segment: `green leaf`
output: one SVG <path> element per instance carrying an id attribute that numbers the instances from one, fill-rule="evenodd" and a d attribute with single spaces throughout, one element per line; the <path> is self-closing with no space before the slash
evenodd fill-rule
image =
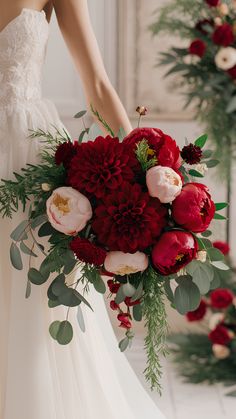
<path id="1" fill-rule="evenodd" d="M 89 130 L 90 129 L 86 129 L 84 130 L 83 130 L 79 136 L 78 141 L 78 142 L 80 145 L 83 141 L 85 135 L 88 134 Z"/>
<path id="2" fill-rule="evenodd" d="M 27 283 L 25 295 L 25 298 L 28 299 L 30 297 L 31 293 L 31 284 L 29 280 L 28 279 Z"/>
<path id="3" fill-rule="evenodd" d="M 226 217 L 221 215 L 222 214 L 215 213 L 214 218 L 214 219 L 219 220 L 226 220 Z"/>
<path id="4" fill-rule="evenodd" d="M 93 284 L 95 289 L 98 293 L 105 294 L 106 290 L 106 287 L 104 282 L 99 274 L 98 274 L 94 280 Z"/>
<path id="5" fill-rule="evenodd" d="M 190 276 L 185 276 L 187 277 L 183 278 L 181 282 L 178 286 L 175 291 L 174 298 L 174 304 L 179 313 L 183 315 L 190 311 L 193 311 L 197 309 L 200 303 L 201 297 L 199 289 L 192 281 Z"/>
<path id="6" fill-rule="evenodd" d="M 17 241 L 26 240 L 27 238 L 27 233 L 25 231 L 27 228 L 29 224 L 28 220 L 24 220 L 19 224 L 11 234 L 10 236 L 12 240 Z"/>
<path id="7" fill-rule="evenodd" d="M 68 287 L 67 286 L 65 283 L 65 275 L 63 274 L 59 274 L 55 279 L 52 284 L 52 293 L 57 297 L 65 292 L 67 292 Z"/>
<path id="8" fill-rule="evenodd" d="M 213 168 L 217 166 L 220 162 L 220 161 L 215 159 L 213 160 L 214 159 L 207 161 L 206 164 L 208 168 Z"/>
<path id="9" fill-rule="evenodd" d="M 57 340 L 57 336 L 60 326 L 61 322 L 59 321 L 54 321 L 50 326 L 49 328 L 49 332 L 51 336 L 54 340 Z"/>
<path id="10" fill-rule="evenodd" d="M 93 123 L 95 124 L 92 124 L 89 130 L 89 138 L 92 140 L 96 139 L 98 136 L 102 136 L 104 135 L 102 131 L 97 124 Z"/>
<path id="11" fill-rule="evenodd" d="M 81 111 L 75 114 L 74 117 L 74 118 L 79 119 L 85 116 L 87 112 L 88 111 L 84 110 L 82 111 Z"/>
<path id="12" fill-rule="evenodd" d="M 87 299 L 84 298 L 83 295 L 82 295 L 76 290 L 74 290 L 74 293 L 78 299 L 86 305 L 93 311 L 93 309 L 90 304 L 87 300 Z"/>
<path id="13" fill-rule="evenodd" d="M 66 263 L 65 264 L 63 271 L 63 272 L 65 275 L 69 275 L 72 272 L 76 265 L 78 261 L 75 258 L 73 262 L 73 260 L 69 261 Z"/>
<path id="14" fill-rule="evenodd" d="M 18 270 L 22 270 L 23 268 L 23 264 L 20 251 L 17 245 L 13 242 L 12 243 L 10 249 L 10 259 L 12 264 L 14 268 Z"/>
<path id="15" fill-rule="evenodd" d="M 120 287 L 117 293 L 115 298 L 115 302 L 118 304 L 120 304 L 125 300 L 125 296 L 123 292 L 123 286 L 120 286 Z"/>
<path id="16" fill-rule="evenodd" d="M 209 230 L 205 230 L 207 231 L 201 233 L 202 236 L 206 238 L 211 236 L 212 234 L 213 233 Z"/>
<path id="17" fill-rule="evenodd" d="M 213 260 L 212 265 L 215 267 L 220 270 L 227 271 L 231 269 L 226 265 L 226 264 L 221 261 L 214 261 Z"/>
<path id="18" fill-rule="evenodd" d="M 141 281 L 138 286 L 134 294 L 131 299 L 132 303 L 133 302 L 140 299 L 143 295 L 143 282 Z"/>
<path id="19" fill-rule="evenodd" d="M 82 332 L 85 332 L 86 328 L 85 330 L 85 324 L 82 310 L 80 305 L 79 304 L 77 311 L 77 320 L 79 325 Z"/>
<path id="20" fill-rule="evenodd" d="M 119 346 L 121 352 L 123 352 L 128 348 L 129 344 L 129 339 L 130 338 L 126 337 L 120 341 Z"/>
<path id="21" fill-rule="evenodd" d="M 202 148 L 204 147 L 207 141 L 208 137 L 208 136 L 209 135 L 205 134 L 201 136 L 195 141 L 195 143 L 194 144 L 199 147 Z"/>
<path id="22" fill-rule="evenodd" d="M 37 254 L 35 254 L 23 241 L 20 243 L 20 247 L 21 251 L 27 255 L 34 257 L 38 257 Z"/>
<path id="23" fill-rule="evenodd" d="M 121 143 L 126 136 L 126 133 L 123 127 L 121 127 L 118 132 L 117 136 L 119 139 Z"/>
<path id="24" fill-rule="evenodd" d="M 236 96 L 233 96 L 231 100 L 229 102 L 227 107 L 226 108 L 226 113 L 228 114 L 233 113 L 236 109 Z"/>
<path id="25" fill-rule="evenodd" d="M 197 177 L 202 178 L 205 176 L 203 175 L 199 172 L 193 169 L 190 169 L 189 171 L 189 175 L 194 176 L 192 177 Z"/>
<path id="26" fill-rule="evenodd" d="M 129 283 L 127 283 L 122 286 L 122 290 L 123 294 L 127 297 L 131 297 L 135 294 L 136 290 L 135 287 L 128 282 Z"/>
<path id="27" fill-rule="evenodd" d="M 28 278 L 31 283 L 35 285 L 41 285 L 45 283 L 48 279 L 48 277 L 43 275 L 41 272 L 34 268 L 30 268 L 28 272 Z"/>
<path id="28" fill-rule="evenodd" d="M 133 306 L 133 316 L 135 320 L 135 321 L 140 322 L 142 319 L 142 308 L 141 304 L 136 304 L 138 305 Z"/>
<path id="29" fill-rule="evenodd" d="M 210 158 L 213 154 L 213 150 L 204 150 L 203 153 L 203 158 Z"/>
<path id="30" fill-rule="evenodd" d="M 40 237 L 44 237 L 52 235 L 55 231 L 49 222 L 47 222 L 41 226 L 38 232 L 38 236 Z"/>
<path id="31" fill-rule="evenodd" d="M 60 302 L 57 300 L 50 300 L 49 298 L 48 305 L 49 308 L 54 308 L 58 306 L 60 306 Z"/>
<path id="32" fill-rule="evenodd" d="M 40 266 L 40 270 L 39 268 L 41 274 L 46 277 L 49 278 L 51 270 L 50 267 L 51 269 L 52 262 L 47 258 L 45 258 Z"/>
<path id="33" fill-rule="evenodd" d="M 214 273 L 214 271 L 211 265 L 205 262 L 206 263 L 204 263 L 200 261 L 194 260 L 189 264 L 187 265 L 186 270 L 193 278 L 206 278 L 210 283 L 213 279 Z"/>
<path id="34" fill-rule="evenodd" d="M 71 324 L 68 320 L 60 323 L 59 329 L 57 333 L 56 339 L 58 343 L 62 345 L 66 345 L 70 343 L 72 341 L 73 337 L 73 329 Z"/>
<path id="35" fill-rule="evenodd" d="M 75 307 L 81 304 L 81 300 L 76 294 L 74 289 L 66 287 L 68 288 L 64 290 L 64 292 L 59 295 L 58 296 L 58 301 L 63 305 L 67 307 Z"/>
<path id="36" fill-rule="evenodd" d="M 224 256 L 221 251 L 213 247 L 209 249 L 208 248 L 207 253 L 211 261 L 220 261 L 224 260 Z"/>
<path id="37" fill-rule="evenodd" d="M 169 301 L 172 303 L 174 302 L 174 295 L 170 285 L 170 280 L 166 280 L 165 282 L 164 280 L 164 286 L 165 292 Z"/>
<path id="38" fill-rule="evenodd" d="M 222 210 L 223 209 L 227 207 L 228 207 L 228 203 L 224 203 L 226 202 L 222 203 L 215 203 L 215 207 L 216 211 Z"/>
<path id="39" fill-rule="evenodd" d="M 31 220 L 31 227 L 33 230 L 39 226 L 44 223 L 48 220 L 48 218 L 46 214 L 42 214 L 44 215 L 39 215 L 39 216 Z"/>

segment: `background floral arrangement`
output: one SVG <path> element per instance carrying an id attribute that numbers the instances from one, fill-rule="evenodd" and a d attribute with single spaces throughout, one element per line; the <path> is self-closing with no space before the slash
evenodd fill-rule
<path id="1" fill-rule="evenodd" d="M 165 76 L 178 73 L 181 75 L 180 81 L 176 83 L 176 87 L 186 91 L 186 107 L 193 103 L 197 116 L 206 125 L 206 129 L 216 146 L 216 155 L 221 156 L 220 175 L 225 174 L 227 181 L 228 196 L 227 200 L 230 204 L 231 195 L 232 161 L 235 157 L 236 145 L 235 134 L 236 126 L 236 0 L 197 0 L 193 1 L 185 0 L 170 0 L 166 6 L 162 7 L 157 21 L 151 27 L 152 32 L 156 35 L 162 32 L 172 35 L 176 35 L 184 41 L 186 47 L 182 48 L 171 47 L 169 51 L 162 53 L 160 63 L 170 67 Z M 228 220 L 227 225 L 227 241 L 229 242 L 230 228 Z M 230 206 L 229 204 L 227 218 L 230 219 Z"/>
<path id="2" fill-rule="evenodd" d="M 203 334 L 192 333 L 173 335 L 169 341 L 173 344 L 172 349 L 174 356 L 174 360 L 180 373 L 188 382 L 195 383 L 208 382 L 209 384 L 222 383 L 228 387 L 236 385 L 236 285 L 232 278 L 232 274 L 229 273 L 222 281 L 223 288 L 219 288 L 210 292 L 207 297 L 202 299 L 198 309 L 185 314 L 187 319 L 190 323 L 199 323 L 204 331 Z M 228 257 L 229 247 L 226 242 L 213 242 L 213 246 L 219 249 Z M 236 396 L 236 392 L 233 387 L 227 395 Z"/>
<path id="3" fill-rule="evenodd" d="M 226 203 L 214 204 L 208 189 L 204 184 L 192 181 L 194 177 L 203 177 L 204 168 L 213 166 L 209 150 L 204 149 L 207 139 L 206 134 L 187 145 L 181 151 L 174 140 L 159 129 L 147 128 L 136 128 L 127 136 L 120 130 L 117 137 L 98 113 L 93 111 L 110 135 L 104 137 L 98 129 L 84 130 L 76 141 L 72 141 L 66 132 L 52 134 L 39 130 L 31 134 L 32 140 L 38 136 L 42 142 L 41 161 L 39 165 L 28 164 L 20 173 L 14 173 L 15 180 L 3 180 L 0 186 L 0 211 L 3 216 L 11 217 L 21 204 L 28 215 L 13 232 L 10 253 L 12 265 L 19 270 L 23 269 L 22 253 L 30 256 L 26 297 L 30 296 L 31 284 L 40 285 L 49 282 L 47 294 L 50 309 L 60 305 L 68 308 L 66 320 L 53 322 L 49 329 L 52 337 L 60 344 L 67 344 L 72 340 L 73 330 L 69 317 L 71 307 L 77 307 L 80 327 L 84 331 L 82 303 L 93 309 L 85 296 L 92 284 L 98 293 L 106 293 L 105 276 L 111 276 L 107 283 L 111 297 L 111 309 L 116 311 L 120 327 L 125 328 L 125 336 L 119 345 L 122 352 L 130 345 L 133 337 L 132 322 L 144 319 L 147 330 L 145 345 L 147 353 L 147 366 L 145 373 L 153 388 L 160 389 L 159 378 L 161 374 L 159 356 L 166 353 L 165 344 L 167 329 L 164 296 L 168 297 L 173 307 L 183 314 L 198 309 L 202 296 L 219 286 L 221 277 L 229 268 L 224 262 L 224 256 L 221 251 L 213 247 L 209 238 L 211 234 L 208 228 L 213 218 L 224 218 L 216 212 L 226 207 Z M 39 250 L 44 258 L 37 270 L 32 263 Z M 147 112 L 145 108 L 138 108 L 140 117 Z M 171 283 L 176 284 L 176 290 L 172 290 Z M 84 111 L 75 116 L 83 117 Z"/>

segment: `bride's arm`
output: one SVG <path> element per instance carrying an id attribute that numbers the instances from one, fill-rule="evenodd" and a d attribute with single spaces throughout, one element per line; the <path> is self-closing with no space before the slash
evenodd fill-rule
<path id="1" fill-rule="evenodd" d="M 120 127 L 123 127 L 127 133 L 132 129 L 126 113 L 106 73 L 98 46 L 91 24 L 88 9 L 87 0 L 54 0 L 53 3 L 60 28 L 80 74 L 84 87 L 88 104 L 92 104 L 94 108 L 98 111 L 116 133 Z"/>

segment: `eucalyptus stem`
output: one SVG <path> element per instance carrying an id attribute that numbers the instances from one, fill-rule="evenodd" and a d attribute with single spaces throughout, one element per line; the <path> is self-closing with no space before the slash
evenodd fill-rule
<path id="1" fill-rule="evenodd" d="M 227 187 L 227 200 L 228 204 L 227 211 L 226 232 L 226 237 L 227 243 L 231 244 L 230 243 L 231 237 L 231 214 L 232 194 L 232 161 L 231 157 L 232 149 L 232 141 L 231 137 L 227 137 L 228 152 L 230 157 L 228 161 L 227 170 L 226 189 Z"/>

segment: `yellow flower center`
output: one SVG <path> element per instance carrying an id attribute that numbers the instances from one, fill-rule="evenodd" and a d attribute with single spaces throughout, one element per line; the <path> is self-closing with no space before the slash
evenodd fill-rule
<path id="1" fill-rule="evenodd" d="M 147 156 L 153 157 L 155 154 L 155 150 L 151 149 L 152 148 L 148 148 L 147 154 L 149 155 Z"/>
<path id="2" fill-rule="evenodd" d="M 55 196 L 53 200 L 53 203 L 62 214 L 63 212 L 63 215 L 68 214 L 70 212 L 69 203 L 69 198 L 64 198 L 58 194 L 55 194 Z"/>
<path id="3" fill-rule="evenodd" d="M 177 255 L 175 259 L 177 260 L 175 261 L 181 261 L 183 259 L 184 255 L 185 254 L 180 254 L 178 255 Z"/>

